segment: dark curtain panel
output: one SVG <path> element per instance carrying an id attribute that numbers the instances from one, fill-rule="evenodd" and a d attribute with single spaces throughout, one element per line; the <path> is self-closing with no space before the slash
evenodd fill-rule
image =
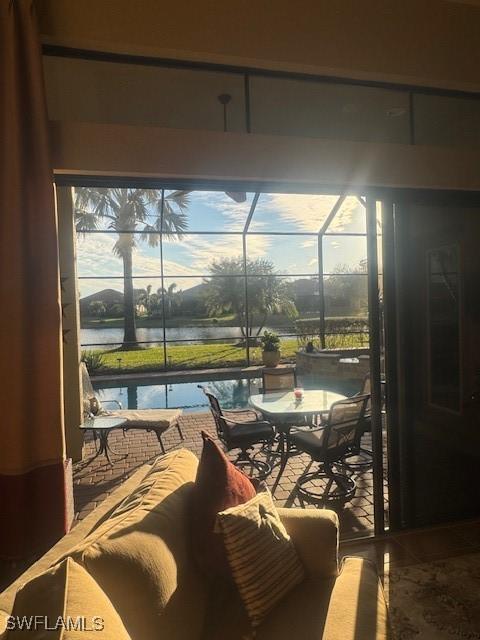
<path id="1" fill-rule="evenodd" d="M 0 0 L 0 310 L 0 558 L 27 558 L 47 548 L 67 530 L 61 362 L 61 319 L 57 246 L 57 230 L 48 135 L 48 123 L 44 91 L 41 52 L 32 0 Z"/>

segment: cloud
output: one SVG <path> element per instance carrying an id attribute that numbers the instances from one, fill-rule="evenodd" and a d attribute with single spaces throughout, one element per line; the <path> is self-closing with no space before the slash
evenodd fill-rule
<path id="1" fill-rule="evenodd" d="M 213 260 L 242 255 L 242 243 L 241 236 L 210 236 L 186 234 L 180 242 L 170 238 L 164 238 L 164 276 L 168 285 L 176 279 L 179 289 L 187 289 L 203 282 L 202 276 L 208 274 Z M 122 279 L 112 279 L 111 276 L 123 276 L 123 267 L 121 259 L 113 254 L 113 248 L 117 237 L 113 234 L 88 234 L 84 236 L 79 235 L 77 241 L 77 255 L 78 275 L 82 277 L 101 277 L 101 280 L 79 280 L 79 287 L 82 297 L 105 288 L 123 289 Z M 153 250 L 141 242 L 134 252 L 133 263 L 134 279 L 144 275 L 148 277 L 135 280 L 134 287 L 143 288 L 150 284 L 156 289 L 161 286 L 160 277 L 161 273 L 160 256 L 145 254 Z M 267 255 L 272 240 L 262 236 L 253 236 L 248 238 L 248 254 L 251 259 Z"/>
<path id="2" fill-rule="evenodd" d="M 168 238 L 164 243 L 167 260 L 163 263 L 166 265 L 171 256 L 177 251 L 181 256 L 181 260 L 188 260 L 189 267 L 182 265 L 184 270 L 189 270 L 191 274 L 207 274 L 212 261 L 224 258 L 233 258 L 242 255 L 243 251 L 241 236 L 217 235 L 208 236 L 202 235 L 186 234 L 180 243 Z M 247 238 L 247 251 L 250 258 L 262 257 L 266 254 L 271 243 L 271 239 L 261 236 L 252 236 Z M 172 266 L 179 267 L 180 256 L 176 261 L 169 261 Z M 165 272 L 181 274 L 179 271 L 175 272 L 165 265 Z"/>
<path id="3" fill-rule="evenodd" d="M 202 282 L 201 276 L 208 274 L 211 261 L 242 255 L 242 241 L 240 235 L 197 235 L 187 233 L 180 242 L 172 238 L 164 238 L 164 274 L 169 283 L 176 279 L 179 288 L 186 289 Z M 290 231 L 317 233 L 338 199 L 338 195 L 274 194 L 261 194 L 250 228 L 251 231 Z M 102 277 L 106 280 L 80 280 L 82 295 L 108 287 L 121 290 L 123 286 L 122 279 L 114 280 L 111 276 L 123 276 L 122 260 L 111 252 L 117 239 L 115 234 L 89 234 L 77 237 L 78 275 Z M 207 192 L 197 191 L 192 194 L 191 219 L 196 214 L 195 201 L 199 206 L 199 215 L 204 207 L 205 231 L 243 231 L 253 195 L 248 193 L 248 202 L 236 203 L 222 192 Z M 287 250 L 279 249 L 279 237 L 264 235 L 247 234 L 247 250 L 249 258 L 274 257 L 278 271 L 286 273 L 296 268 L 295 264 L 288 264 L 291 259 L 298 264 L 300 251 L 292 247 L 304 248 L 303 259 L 307 265 L 308 255 L 317 242 L 316 238 L 299 238 L 287 246 Z M 160 254 L 158 249 L 153 249 L 140 242 L 134 254 L 134 277 L 146 276 L 135 282 L 135 286 L 143 287 L 150 283 L 157 289 L 160 284 Z M 352 230 L 359 231 L 359 220 L 363 220 L 364 210 L 356 197 L 347 197 L 328 229 L 330 233 Z M 212 210 L 224 217 L 225 225 L 212 219 Z M 340 249 L 340 243 L 330 240 L 331 249 Z M 317 257 L 308 260 L 308 266 L 317 265 Z M 194 228 L 201 229 L 197 218 Z"/>
<path id="4" fill-rule="evenodd" d="M 361 231 L 364 230 L 365 210 L 363 206 L 356 197 L 350 196 L 346 198 L 331 224 L 329 225 L 328 232 L 343 232 L 351 230 L 352 225 L 359 226 L 359 223 L 363 229 L 359 228 L 355 230 Z"/>
<path id="5" fill-rule="evenodd" d="M 250 229 L 260 231 L 260 224 L 264 231 L 267 225 L 269 230 L 276 231 L 280 230 L 313 233 L 318 233 L 338 200 L 338 195 L 284 194 L 262 194 L 257 205 Z M 348 196 L 328 228 L 328 232 L 337 232 L 348 231 L 362 207 L 356 197 Z"/>
<path id="6" fill-rule="evenodd" d="M 201 191 L 193 191 L 190 196 L 190 211 L 189 215 L 190 221 L 195 215 L 195 203 L 199 203 L 203 206 L 214 210 L 225 218 L 225 225 L 220 229 L 212 229 L 210 230 L 242 231 L 245 225 L 253 198 L 253 194 L 247 194 L 247 200 L 242 203 L 238 203 L 233 200 L 223 192 Z M 196 224 L 195 228 L 209 231 L 208 223 L 204 226 Z"/>
<path id="7" fill-rule="evenodd" d="M 123 267 L 122 260 L 112 252 L 117 238 L 115 234 L 89 234 L 85 236 L 78 236 L 77 245 L 78 276 L 112 276 L 123 275 Z M 159 249 L 153 249 L 140 242 L 134 251 L 133 258 L 133 276 L 161 276 L 160 254 Z M 174 260 L 164 259 L 164 269 L 179 275 L 197 275 L 198 271 L 193 268 Z M 158 252 L 158 255 L 148 255 L 146 252 Z"/>

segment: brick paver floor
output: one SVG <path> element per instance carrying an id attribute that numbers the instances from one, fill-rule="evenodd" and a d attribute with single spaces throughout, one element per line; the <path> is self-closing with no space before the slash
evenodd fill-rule
<path id="1" fill-rule="evenodd" d="M 123 454 L 124 457 L 114 456 L 111 466 L 103 455 L 94 458 L 95 448 L 91 435 L 87 435 L 84 459 L 74 464 L 74 495 L 76 520 L 81 520 L 142 465 L 152 461 L 161 454 L 160 447 L 155 434 L 137 430 L 129 431 L 124 435 L 122 430 L 115 430 L 110 434 L 109 443 L 113 449 Z M 367 533 L 373 529 L 373 493 L 372 474 L 371 471 L 356 474 L 357 490 L 355 497 L 339 512 L 342 537 L 350 537 Z M 185 446 L 199 457 L 202 446 L 201 433 L 202 428 L 215 435 L 215 426 L 210 413 L 191 413 L 181 416 L 181 426 L 185 439 L 181 442 L 176 430 L 172 429 L 163 436 L 167 451 Z M 295 481 L 305 468 L 309 458 L 300 454 L 290 459 L 275 494 L 275 499 L 278 506 L 300 506 L 298 500 L 293 499 L 292 492 Z M 266 483 L 271 486 L 277 475 L 275 469 L 272 475 Z M 370 437 L 366 433 L 366 447 Z"/>

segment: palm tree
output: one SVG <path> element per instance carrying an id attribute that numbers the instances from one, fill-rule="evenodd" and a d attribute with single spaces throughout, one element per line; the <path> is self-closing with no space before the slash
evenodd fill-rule
<path id="1" fill-rule="evenodd" d="M 177 293 L 176 294 L 177 284 L 172 282 L 167 289 L 162 287 L 156 290 L 159 297 L 163 297 L 165 303 L 166 313 L 166 317 L 171 317 L 174 309 Z"/>
<path id="2" fill-rule="evenodd" d="M 173 314 L 175 302 L 175 295 L 176 295 L 175 291 L 177 288 L 177 284 L 172 282 L 168 287 L 165 293 L 167 306 L 167 314 L 170 318 Z"/>
<path id="3" fill-rule="evenodd" d="M 162 191 L 143 189 L 115 188 L 98 188 L 82 187 L 76 189 L 75 204 L 75 223 L 78 232 L 87 232 L 97 229 L 100 221 L 107 221 L 109 230 L 117 231 L 118 236 L 112 252 L 123 260 L 124 304 L 124 335 L 122 348 L 130 348 L 138 346 L 136 330 L 135 306 L 133 280 L 132 260 L 138 237 L 152 246 L 157 246 L 160 240 L 160 233 L 180 238 L 187 228 L 187 211 L 189 200 L 187 192 L 174 192 L 162 198 Z M 139 231 L 144 233 L 135 236 Z"/>
<path id="4" fill-rule="evenodd" d="M 148 317 L 150 316 L 151 310 L 152 296 L 151 292 L 152 290 L 152 286 L 150 283 L 143 291 L 142 289 L 139 297 L 138 302 L 144 306 Z"/>

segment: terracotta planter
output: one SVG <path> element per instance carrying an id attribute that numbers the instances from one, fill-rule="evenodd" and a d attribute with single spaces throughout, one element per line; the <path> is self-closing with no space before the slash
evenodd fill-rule
<path id="1" fill-rule="evenodd" d="M 281 355 L 280 350 L 276 351 L 263 351 L 262 354 L 263 364 L 268 367 L 274 367 L 278 365 L 280 361 Z"/>

